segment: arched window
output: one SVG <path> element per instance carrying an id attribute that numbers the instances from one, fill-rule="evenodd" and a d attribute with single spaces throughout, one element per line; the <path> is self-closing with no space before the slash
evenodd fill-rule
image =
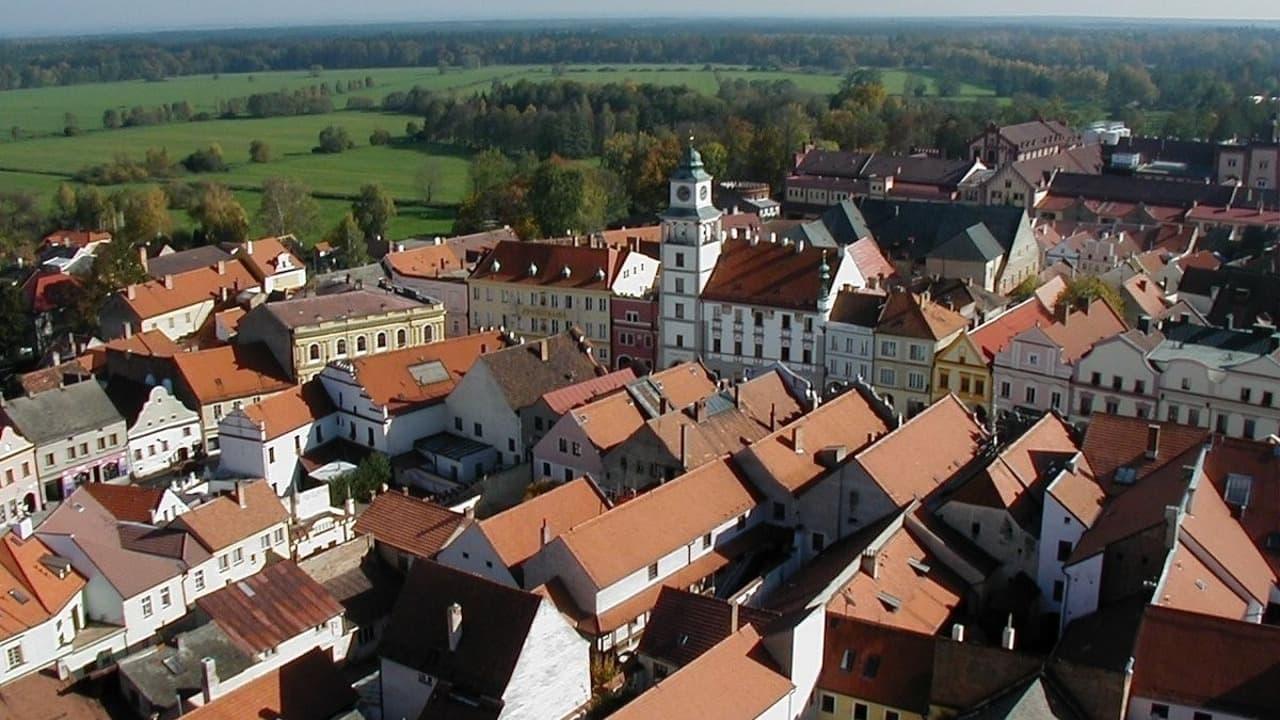
<path id="1" fill-rule="evenodd" d="M 396 341 L 397 347 L 405 347 L 406 343 L 406 331 L 403 329 L 398 329 L 396 335 Z"/>
<path id="2" fill-rule="evenodd" d="M 356 343 L 356 347 L 357 353 L 363 353 L 367 351 L 367 337 L 362 335 L 357 337 Z"/>
<path id="3" fill-rule="evenodd" d="M 345 339 L 338 339 L 336 342 L 336 347 L 335 354 L 339 356 L 345 356 L 347 351 L 347 344 Z"/>
<path id="4" fill-rule="evenodd" d="M 321 354 L 319 344 L 314 343 L 309 346 L 308 353 L 309 360 L 314 361 L 320 360 Z"/>
<path id="5" fill-rule="evenodd" d="M 376 347 L 379 349 L 385 349 L 387 346 L 387 336 L 385 332 L 378 332 L 376 336 Z"/>
<path id="6" fill-rule="evenodd" d="M 429 343 L 433 341 L 434 337 L 434 327 L 431 325 L 425 325 L 422 330 L 423 338 L 423 343 Z"/>

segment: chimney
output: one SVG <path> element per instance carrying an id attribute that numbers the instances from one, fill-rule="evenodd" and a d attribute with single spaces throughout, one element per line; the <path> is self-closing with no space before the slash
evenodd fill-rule
<path id="1" fill-rule="evenodd" d="M 237 500 L 240 508 L 243 509 L 247 508 L 247 502 L 244 483 L 240 481 L 236 481 L 235 486 L 235 492 L 237 496 Z"/>
<path id="2" fill-rule="evenodd" d="M 668 398 L 664 395 L 660 395 L 659 400 L 659 409 L 660 415 L 666 415 L 670 410 L 670 402 Z"/>
<path id="3" fill-rule="evenodd" d="M 126 339 L 127 339 L 132 337 L 133 329 L 131 323 L 126 323 L 123 325 L 124 335 Z"/>
<path id="4" fill-rule="evenodd" d="M 1138 319 L 1138 330 L 1144 334 L 1150 334 L 1151 330 L 1152 318 L 1148 315 L 1141 315 Z"/>
<path id="5" fill-rule="evenodd" d="M 1147 460 L 1153 460 L 1157 458 L 1160 439 L 1160 425 L 1156 424 L 1149 424 L 1147 430 L 1147 436 L 1145 456 Z"/>
<path id="6" fill-rule="evenodd" d="M 1011 651 L 1014 649 L 1016 632 L 1013 626 L 1012 614 L 1010 614 L 1006 625 L 1003 629 L 1001 635 L 1001 646 L 1004 650 Z"/>
<path id="7" fill-rule="evenodd" d="M 31 518 L 29 517 L 24 517 L 15 525 L 15 533 L 19 539 L 25 540 L 30 538 L 33 533 L 33 526 Z"/>
<path id="8" fill-rule="evenodd" d="M 544 546 L 550 543 L 551 539 L 551 534 L 548 522 L 544 517 L 540 529 L 540 545 Z"/>
<path id="9" fill-rule="evenodd" d="M 137 248 L 139 256 L 139 261 L 144 272 L 148 270 L 148 256 L 146 247 L 140 244 Z"/>
<path id="10" fill-rule="evenodd" d="M 450 652 L 456 652 L 461 638 L 462 629 L 461 627 L 463 618 L 461 605 L 455 602 L 446 607 L 446 615 L 448 639 L 449 648 Z"/>
<path id="11" fill-rule="evenodd" d="M 539 356 L 541 361 L 545 363 L 549 361 L 549 339 L 543 339 L 539 344 Z"/>
<path id="12" fill-rule="evenodd" d="M 170 274 L 166 274 L 163 280 L 165 288 L 169 290 L 172 290 L 174 286 L 173 276 Z"/>
<path id="13" fill-rule="evenodd" d="M 354 518 L 356 511 L 354 498 L 348 496 L 344 503 L 344 512 L 347 517 Z"/>
<path id="14" fill-rule="evenodd" d="M 951 639 L 956 642 L 964 642 L 965 632 L 965 626 L 959 622 L 952 625 L 951 634 Z"/>
<path id="15" fill-rule="evenodd" d="M 690 427 L 686 424 L 682 424 L 680 430 L 680 461 L 682 470 L 686 470 L 689 468 L 688 453 Z"/>
<path id="16" fill-rule="evenodd" d="M 735 633 L 738 631 L 740 624 L 740 613 L 739 604 L 736 602 L 731 602 L 730 615 L 730 634 Z"/>
<path id="17" fill-rule="evenodd" d="M 220 276 L 226 274 L 226 260 L 219 260 L 217 263 L 217 272 Z"/>
<path id="18" fill-rule="evenodd" d="M 1071 311 L 1070 303 L 1066 302 L 1058 302 L 1054 308 L 1054 313 L 1055 319 L 1059 324 L 1066 325 Z"/>
<path id="19" fill-rule="evenodd" d="M 770 431 L 776 430 L 777 421 L 776 408 L 776 403 L 771 403 L 769 419 L 769 427 Z"/>
<path id="20" fill-rule="evenodd" d="M 793 449 L 796 454 L 804 454 L 803 433 L 803 427 L 798 424 L 793 428 L 792 439 Z"/>
<path id="21" fill-rule="evenodd" d="M 128 300 L 132 300 L 136 299 L 136 288 L 134 284 L 129 284 L 126 289 L 126 296 Z"/>
<path id="22" fill-rule="evenodd" d="M 201 687 L 203 703 L 207 705 L 213 701 L 218 695 L 218 689 L 219 681 L 216 670 L 216 661 L 211 657 L 206 657 L 201 659 Z"/>
<path id="23" fill-rule="evenodd" d="M 873 579 L 878 579 L 878 574 L 877 551 L 872 549 L 863 550 L 861 557 L 861 570 Z"/>
<path id="24" fill-rule="evenodd" d="M 247 254 L 252 256 L 254 253 L 254 242 L 250 239 L 246 244 Z"/>
<path id="25" fill-rule="evenodd" d="M 694 402 L 694 420 L 699 423 L 704 422 L 707 418 L 707 405 L 705 399 L 700 399 Z"/>
<path id="26" fill-rule="evenodd" d="M 741 400 L 740 385 L 735 385 L 733 389 L 733 399 L 735 407 L 741 409 Z"/>

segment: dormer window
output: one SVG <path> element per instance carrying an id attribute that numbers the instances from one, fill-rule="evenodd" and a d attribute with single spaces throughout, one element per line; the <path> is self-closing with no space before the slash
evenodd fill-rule
<path id="1" fill-rule="evenodd" d="M 1253 478 L 1251 476 L 1237 473 L 1230 473 L 1227 478 L 1224 493 L 1224 498 L 1227 503 L 1242 508 L 1248 507 L 1251 496 L 1251 491 Z"/>
<path id="2" fill-rule="evenodd" d="M 536 276 L 539 270 L 538 266 L 534 263 L 531 262 L 528 266 L 527 271 L 528 276 L 532 277 Z"/>

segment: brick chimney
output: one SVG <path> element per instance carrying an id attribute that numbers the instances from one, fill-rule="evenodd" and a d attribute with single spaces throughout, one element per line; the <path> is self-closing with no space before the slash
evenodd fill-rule
<path id="1" fill-rule="evenodd" d="M 172 274 L 166 274 L 163 280 L 165 288 L 169 290 L 172 290 L 174 286 L 174 282 Z"/>
<path id="2" fill-rule="evenodd" d="M 455 602 L 449 605 L 446 609 L 446 617 L 449 648 L 450 652 L 456 652 L 460 642 L 462 631 L 461 627 L 463 618 L 462 609 L 461 605 Z"/>
<path id="3" fill-rule="evenodd" d="M 236 481 L 235 486 L 235 492 L 237 497 L 237 501 L 240 508 L 243 509 L 247 508 L 247 502 L 245 490 L 246 488 L 244 483 L 240 481 Z"/>
<path id="4" fill-rule="evenodd" d="M 540 545 L 543 546 L 547 545 L 551 540 L 551 534 L 548 522 L 544 517 L 540 529 Z"/>

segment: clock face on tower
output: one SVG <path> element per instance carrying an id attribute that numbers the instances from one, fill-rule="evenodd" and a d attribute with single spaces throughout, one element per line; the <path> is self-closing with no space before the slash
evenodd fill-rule
<path id="1" fill-rule="evenodd" d="M 704 185 L 700 189 L 699 196 L 702 201 L 706 201 L 708 199 L 709 191 L 708 187 Z"/>
<path id="2" fill-rule="evenodd" d="M 677 189 L 676 195 L 678 199 L 683 202 L 687 202 L 691 198 L 691 193 L 690 189 L 686 186 L 682 186 Z"/>

